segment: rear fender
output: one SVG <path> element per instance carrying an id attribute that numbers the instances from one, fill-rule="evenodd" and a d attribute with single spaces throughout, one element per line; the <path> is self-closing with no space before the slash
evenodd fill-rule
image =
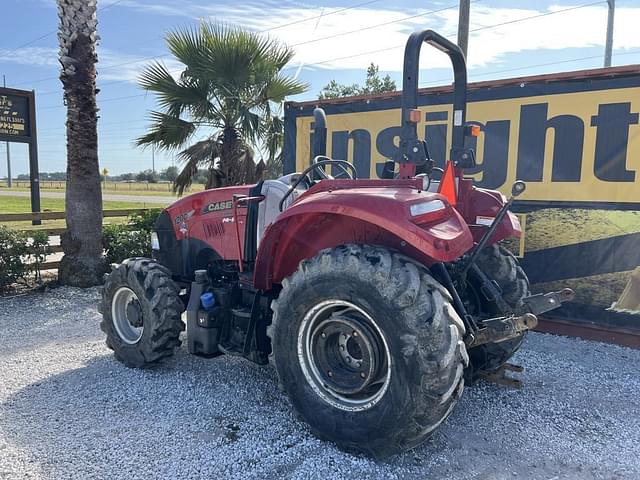
<path id="1" fill-rule="evenodd" d="M 469 250 L 473 244 L 471 233 L 463 219 L 457 211 L 450 209 L 448 216 L 431 224 L 419 226 L 406 219 L 393 220 L 371 211 L 342 206 L 338 211 L 311 203 L 291 206 L 266 230 L 258 251 L 254 273 L 254 287 L 268 291 L 274 283 L 278 283 L 295 271 L 302 260 L 314 257 L 320 250 L 350 243 L 377 245 L 398 251 L 428 266 L 436 262 L 449 262 L 458 258 Z"/>
<path id="2" fill-rule="evenodd" d="M 462 213 L 469 226 L 475 242 L 479 241 L 487 230 L 488 226 L 493 220 L 506 201 L 505 197 L 498 191 L 472 187 L 466 196 L 469 200 L 465 203 L 465 207 Z M 513 237 L 520 238 L 522 234 L 522 230 L 518 217 L 509 211 L 498 227 L 495 233 L 489 241 L 488 245 L 494 244 L 501 240 Z"/>

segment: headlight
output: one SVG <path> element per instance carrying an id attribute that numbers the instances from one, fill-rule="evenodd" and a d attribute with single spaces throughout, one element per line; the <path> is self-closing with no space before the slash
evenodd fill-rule
<path id="1" fill-rule="evenodd" d="M 439 211 L 443 210 L 447 207 L 442 200 L 435 199 L 437 200 L 433 200 L 421 203 L 417 203 L 410 206 L 410 212 L 413 217 L 420 216 Z"/>
<path id="2" fill-rule="evenodd" d="M 159 238 L 158 237 L 157 232 L 152 232 L 151 235 L 151 246 L 152 250 L 160 250 Z"/>

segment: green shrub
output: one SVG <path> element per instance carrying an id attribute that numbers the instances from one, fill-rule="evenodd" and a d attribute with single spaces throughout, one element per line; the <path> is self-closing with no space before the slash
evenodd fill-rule
<path id="1" fill-rule="evenodd" d="M 28 273 L 30 268 L 26 261 L 28 257 L 29 253 L 28 239 L 24 233 L 12 230 L 4 226 L 0 226 L 0 289 L 5 288 L 19 280 L 24 278 Z"/>
<path id="2" fill-rule="evenodd" d="M 152 253 L 150 235 L 153 230 L 153 226 L 160 210 L 154 209 L 141 214 L 130 215 L 128 224 L 118 225 L 108 225 L 103 228 L 103 243 L 108 263 L 119 263 L 127 258 L 140 256 L 143 257 L 151 257 Z"/>

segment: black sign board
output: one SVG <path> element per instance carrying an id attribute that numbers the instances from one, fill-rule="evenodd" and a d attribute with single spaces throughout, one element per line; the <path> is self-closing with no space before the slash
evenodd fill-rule
<path id="1" fill-rule="evenodd" d="M 29 106 L 29 97 L 20 95 L 0 95 L 0 136 L 5 140 L 9 141 L 17 137 L 30 137 Z"/>
<path id="2" fill-rule="evenodd" d="M 35 95 L 33 91 L 18 90 L 9 88 L 0 88 L 0 141 L 29 143 L 29 154 L 31 189 L 31 199 L 32 213 L 40 212 L 39 168 L 38 163 L 35 105 Z M 40 219 L 36 219 L 31 222 L 35 225 L 41 224 Z"/>

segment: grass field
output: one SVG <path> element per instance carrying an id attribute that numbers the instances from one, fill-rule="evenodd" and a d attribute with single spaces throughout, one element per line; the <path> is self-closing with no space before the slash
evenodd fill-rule
<path id="1" fill-rule="evenodd" d="M 134 182 L 136 183 L 113 182 L 102 182 L 102 189 L 104 193 L 116 193 L 130 195 L 145 195 L 162 196 L 160 195 L 174 196 L 170 184 L 162 183 L 153 184 Z M 53 181 L 41 181 L 40 186 L 42 191 L 55 191 L 60 192 L 65 190 L 65 182 Z M 21 181 L 14 181 L 11 191 L 30 191 L 29 182 Z M 193 184 L 190 188 L 188 193 L 200 191 L 204 190 L 204 185 L 200 184 Z M 0 183 L 0 190 L 5 191 L 9 190 L 6 185 L 6 181 L 2 180 Z"/>
<path id="2" fill-rule="evenodd" d="M 0 213 L 28 213 L 31 211 L 30 204 L 30 199 L 26 197 L 0 196 Z M 65 219 L 58 220 L 43 220 L 41 226 L 32 226 L 30 221 L 10 222 L 0 223 L 11 228 L 20 229 L 31 229 L 60 228 L 65 226 Z M 142 197 L 140 202 L 105 201 L 103 204 L 103 209 L 124 209 L 147 208 L 159 208 L 160 206 L 156 204 L 145 204 Z M 59 212 L 64 211 L 64 199 L 41 198 L 41 211 L 48 211 Z M 105 218 L 105 223 L 120 223 L 124 221 L 126 217 Z"/>
<path id="3" fill-rule="evenodd" d="M 177 196 L 171 192 L 166 190 L 159 191 L 149 190 L 150 191 L 142 190 L 121 190 L 103 189 L 103 194 L 114 194 L 132 196 L 142 196 L 140 197 L 148 196 L 161 197 L 165 196 L 169 199 L 177 198 Z M 16 187 L 9 189 L 5 187 L 0 187 L 0 192 L 30 192 L 29 188 L 20 187 L 16 188 Z M 52 188 L 41 188 L 40 192 L 58 192 L 63 193 L 66 189 Z"/>

